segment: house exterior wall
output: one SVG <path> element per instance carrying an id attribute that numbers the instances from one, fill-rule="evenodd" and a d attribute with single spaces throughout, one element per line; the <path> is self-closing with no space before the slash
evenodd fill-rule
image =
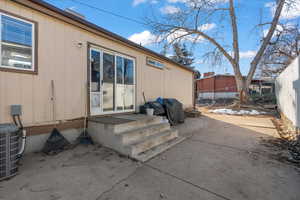
<path id="1" fill-rule="evenodd" d="M 293 124 L 295 126 L 300 127 L 300 110 L 299 112 L 300 104 L 300 97 L 299 99 L 300 90 L 299 92 L 300 86 L 300 72 L 299 67 L 300 69 L 299 57 L 298 57 L 282 72 L 276 80 L 275 83 L 275 90 L 277 101 L 278 107 L 281 113 L 285 115 Z"/>
<path id="2" fill-rule="evenodd" d="M 143 102 L 143 98 L 142 93 L 145 92 L 147 100 L 153 100 L 158 97 L 172 98 L 176 98 L 183 103 L 185 107 L 192 106 L 193 98 L 193 73 L 187 70 L 152 56 L 154 58 L 164 63 L 167 67 L 163 70 L 146 65 L 146 57 L 150 55 L 113 39 L 108 38 L 108 36 L 102 37 L 96 34 L 42 13 L 14 2 L 7 0 L 0 0 L 0 9 L 11 13 L 37 22 L 38 24 L 38 75 L 18 73 L 0 71 L 0 123 L 4 123 L 11 122 L 10 111 L 10 105 L 15 104 L 21 104 L 23 111 L 22 119 L 26 127 L 45 124 L 54 122 L 51 109 L 52 105 L 50 100 L 51 92 L 51 80 L 54 80 L 56 102 L 55 119 L 61 121 L 79 118 L 83 117 L 85 113 L 87 73 L 87 43 L 90 42 L 101 46 L 135 58 L 136 66 L 136 110 Z M 76 45 L 80 42 L 84 45 L 80 48 Z"/>

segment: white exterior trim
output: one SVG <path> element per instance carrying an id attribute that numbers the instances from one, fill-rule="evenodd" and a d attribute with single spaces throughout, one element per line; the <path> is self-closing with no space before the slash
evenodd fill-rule
<path id="1" fill-rule="evenodd" d="M 212 99 L 210 100 L 219 99 L 230 99 L 234 98 L 239 94 L 236 92 L 202 92 L 204 93 L 199 93 L 198 96 L 198 100 L 205 99 Z"/>

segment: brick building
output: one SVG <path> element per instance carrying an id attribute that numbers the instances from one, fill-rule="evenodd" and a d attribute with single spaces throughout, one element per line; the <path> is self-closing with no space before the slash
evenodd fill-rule
<path id="1" fill-rule="evenodd" d="M 237 90 L 235 79 L 236 78 L 232 75 L 216 75 L 212 72 L 207 72 L 209 73 L 204 73 L 203 78 L 198 79 L 197 82 L 197 91 L 198 99 L 228 99 L 234 98 L 238 95 Z"/>
<path id="2" fill-rule="evenodd" d="M 197 94 L 198 100 L 205 100 L 210 99 L 208 100 L 225 99 L 232 99 L 238 96 L 238 92 L 236 83 L 234 75 L 226 74 L 219 75 L 212 72 L 208 72 L 203 74 L 203 78 L 198 79 L 196 83 L 197 83 Z M 251 84 L 250 87 L 250 91 L 253 93 L 258 93 L 260 94 L 265 93 L 269 93 L 274 92 L 274 85 L 273 81 L 269 80 L 265 80 L 253 79 Z"/>

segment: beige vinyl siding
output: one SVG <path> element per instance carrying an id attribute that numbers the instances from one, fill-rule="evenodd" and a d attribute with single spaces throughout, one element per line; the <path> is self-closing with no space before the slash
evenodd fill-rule
<path id="1" fill-rule="evenodd" d="M 38 75 L 26 74 L 0 71 L 0 123 L 4 123 L 11 122 L 10 114 L 10 105 L 15 104 L 22 104 L 23 114 L 22 118 L 26 126 L 51 123 L 52 119 L 51 88 L 51 80 L 54 80 L 55 85 L 56 107 L 56 120 L 68 120 L 83 117 L 85 112 L 87 73 L 87 43 L 91 42 L 135 58 L 136 66 L 136 100 L 137 110 L 139 105 L 143 103 L 142 91 L 144 92 L 148 100 L 153 100 L 159 96 L 177 98 L 187 107 L 192 105 L 193 88 L 193 76 L 191 72 L 181 68 L 162 61 L 158 57 L 156 59 L 166 64 L 167 69 L 162 70 L 146 65 L 146 58 L 148 55 L 143 52 L 106 38 L 97 35 L 29 8 L 24 7 L 11 1 L 5 0 L 0 0 L 0 9 L 34 21 L 38 22 Z M 78 42 L 84 43 L 81 48 L 77 47 Z"/>

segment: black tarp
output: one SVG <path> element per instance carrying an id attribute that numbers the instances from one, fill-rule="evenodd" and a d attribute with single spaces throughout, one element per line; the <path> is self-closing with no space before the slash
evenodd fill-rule
<path id="1" fill-rule="evenodd" d="M 166 115 L 168 119 L 170 124 L 172 125 L 176 125 L 180 123 L 184 123 L 185 115 L 184 117 L 183 105 L 178 100 L 174 99 L 163 99 L 163 103 L 166 113 Z"/>

